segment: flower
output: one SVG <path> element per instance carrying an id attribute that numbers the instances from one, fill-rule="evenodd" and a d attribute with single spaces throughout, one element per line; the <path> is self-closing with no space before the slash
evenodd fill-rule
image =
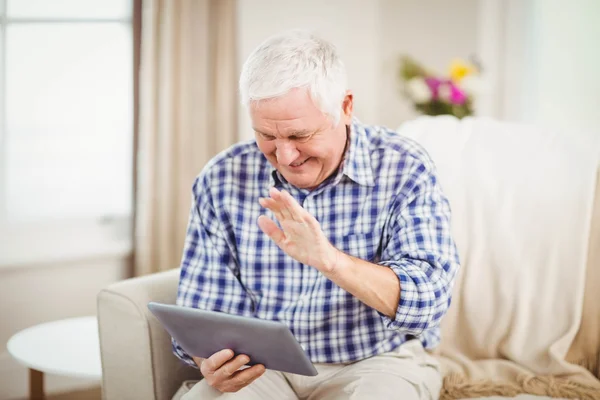
<path id="1" fill-rule="evenodd" d="M 448 76 L 439 75 L 419 63 L 410 57 L 406 56 L 401 59 L 400 77 L 403 83 L 403 93 L 413 104 L 415 109 L 426 115 L 433 115 L 450 114 L 460 118 L 473 114 L 473 96 L 481 92 L 482 83 L 478 75 L 479 67 L 456 58 L 450 65 Z"/>
<path id="2" fill-rule="evenodd" d="M 451 101 L 451 93 L 452 95 L 451 86 L 447 83 L 449 82 L 444 82 L 439 85 L 438 90 L 438 98 L 442 101 L 450 103 Z"/>
<path id="3" fill-rule="evenodd" d="M 416 103 L 426 103 L 432 99 L 432 93 L 428 85 L 423 78 L 415 77 L 406 82 L 406 89 L 408 94 L 412 99 Z"/>
<path id="4" fill-rule="evenodd" d="M 434 101 L 435 100 L 437 99 L 439 95 L 439 89 L 441 82 L 440 80 L 434 77 L 427 77 L 425 80 L 432 93 L 432 97 Z"/>
<path id="5" fill-rule="evenodd" d="M 474 73 L 475 69 L 472 65 L 460 59 L 456 59 L 451 62 L 449 69 L 449 73 L 451 80 L 455 82 L 459 82 L 465 77 Z"/>
<path id="6" fill-rule="evenodd" d="M 466 94 L 450 80 L 442 82 L 439 86 L 438 93 L 439 99 L 445 102 L 457 105 L 463 105 L 467 99 Z"/>
<path id="7" fill-rule="evenodd" d="M 457 86 L 451 81 L 450 81 L 446 83 L 450 88 L 450 102 L 453 104 L 458 105 L 462 105 L 466 102 L 467 98 L 466 94 Z"/>

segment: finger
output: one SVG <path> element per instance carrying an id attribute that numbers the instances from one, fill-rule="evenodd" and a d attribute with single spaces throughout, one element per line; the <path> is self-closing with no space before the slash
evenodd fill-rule
<path id="1" fill-rule="evenodd" d="M 282 194 L 286 191 L 280 191 L 276 188 L 272 187 L 269 192 L 271 198 L 274 202 L 278 211 L 283 214 L 283 217 L 291 219 L 292 217 L 283 200 Z"/>
<path id="2" fill-rule="evenodd" d="M 263 207 L 268 208 L 272 210 L 277 210 L 281 207 L 280 206 L 274 199 L 270 198 L 259 198 L 259 202 Z"/>
<path id="3" fill-rule="evenodd" d="M 261 364 L 258 364 L 251 367 L 241 371 L 238 371 L 231 380 L 232 385 L 234 390 L 239 390 L 247 386 L 253 382 L 261 376 L 266 372 L 266 368 Z"/>
<path id="4" fill-rule="evenodd" d="M 213 374 L 217 370 L 225 363 L 230 360 L 234 356 L 234 352 L 229 349 L 224 349 L 212 355 L 202 363 L 201 373 L 206 374 Z"/>
<path id="5" fill-rule="evenodd" d="M 300 222 L 304 221 L 304 217 L 308 213 L 296 200 L 290 193 L 284 190 L 282 191 L 280 196 L 283 207 L 293 220 Z"/>
<path id="6" fill-rule="evenodd" d="M 278 219 L 282 219 L 283 215 L 281 214 L 281 210 L 283 206 L 283 205 L 274 200 L 270 198 L 261 198 L 260 197 L 259 202 L 263 207 L 268 209 L 272 211 L 278 218 Z"/>
<path id="7" fill-rule="evenodd" d="M 276 188 L 275 187 L 271 187 L 269 190 L 269 194 L 273 199 L 278 200 L 280 197 L 281 192 Z"/>
<path id="8" fill-rule="evenodd" d="M 271 197 L 276 203 L 277 207 L 284 217 L 290 219 L 294 219 L 294 216 L 292 215 L 291 208 L 287 205 L 285 200 L 286 196 L 292 199 L 292 196 L 286 190 L 279 191 L 275 188 L 271 188 L 274 189 L 270 191 Z"/>
<path id="9" fill-rule="evenodd" d="M 263 375 L 266 371 L 266 370 L 265 366 L 261 364 L 258 364 L 246 369 L 238 372 L 243 380 L 247 383 L 250 383 L 258 378 Z"/>
<path id="10" fill-rule="evenodd" d="M 291 209 L 292 214 L 300 215 L 309 214 L 299 203 L 292 195 L 285 191 L 282 194 L 282 200 L 287 208 Z"/>
<path id="11" fill-rule="evenodd" d="M 283 231 L 277 227 L 277 226 L 271 219 L 263 215 L 259 217 L 257 222 L 261 230 L 268 236 L 277 244 L 279 244 L 285 239 L 285 235 Z"/>
<path id="12" fill-rule="evenodd" d="M 232 361 L 227 362 L 223 365 L 215 372 L 215 376 L 222 380 L 227 379 L 235 374 L 240 368 L 248 363 L 251 359 L 246 355 L 242 354 L 235 357 Z"/>

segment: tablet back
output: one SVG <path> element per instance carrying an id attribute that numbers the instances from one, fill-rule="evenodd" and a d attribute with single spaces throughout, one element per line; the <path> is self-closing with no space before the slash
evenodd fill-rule
<path id="1" fill-rule="evenodd" d="M 150 302 L 147 306 L 169 333 L 189 355 L 206 358 L 223 349 L 232 349 L 236 355 L 245 354 L 251 358 L 248 365 L 263 364 L 266 368 L 303 375 L 314 376 L 318 374 L 310 360 L 287 326 L 279 322 L 239 316 L 220 312 L 209 311 L 173 305 Z"/>

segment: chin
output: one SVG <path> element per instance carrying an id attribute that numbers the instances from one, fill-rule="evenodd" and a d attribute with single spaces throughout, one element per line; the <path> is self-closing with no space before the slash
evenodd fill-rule
<path id="1" fill-rule="evenodd" d="M 290 180 L 288 180 L 288 182 L 297 188 L 303 189 L 307 189 L 311 185 L 305 182 L 301 182 Z"/>
<path id="2" fill-rule="evenodd" d="M 305 172 L 301 174 L 287 173 L 289 174 L 282 174 L 289 183 L 298 188 L 303 189 L 311 189 L 317 187 L 321 182 L 318 178 L 318 173 L 309 173 Z"/>
<path id="3" fill-rule="evenodd" d="M 303 189 L 309 189 L 315 186 L 312 181 L 308 180 L 289 179 L 285 178 L 287 179 L 289 183 L 298 188 Z"/>

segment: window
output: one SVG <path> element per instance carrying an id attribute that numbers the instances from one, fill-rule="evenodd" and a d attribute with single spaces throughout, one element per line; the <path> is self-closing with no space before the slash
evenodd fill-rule
<path id="1" fill-rule="evenodd" d="M 600 103 L 600 53 L 598 42 L 600 35 L 600 2 L 593 0 L 574 2 L 565 2 L 558 0 L 534 0 L 532 6 L 534 11 L 530 19 L 532 35 L 531 45 L 532 63 L 528 65 L 532 83 L 530 88 L 531 111 L 525 116 L 531 121 L 544 123 L 550 126 L 557 127 L 567 132 L 595 137 L 600 133 L 600 115 L 597 108 Z"/>
<path id="2" fill-rule="evenodd" d="M 96 256 L 125 255 L 131 250 L 133 135 L 133 37 L 131 0 L 0 0 L 0 266 L 62 261 Z"/>
<path id="3" fill-rule="evenodd" d="M 597 40 L 600 35 L 600 2 L 596 0 L 569 2 L 561 0 L 487 0 L 481 3 L 479 34 L 481 38 L 479 53 L 483 55 L 484 75 L 491 84 L 491 90 L 483 96 L 483 114 L 508 120 L 539 124 L 543 126 L 596 140 L 600 127 L 600 114 L 597 110 L 600 99 L 600 56 Z"/>

